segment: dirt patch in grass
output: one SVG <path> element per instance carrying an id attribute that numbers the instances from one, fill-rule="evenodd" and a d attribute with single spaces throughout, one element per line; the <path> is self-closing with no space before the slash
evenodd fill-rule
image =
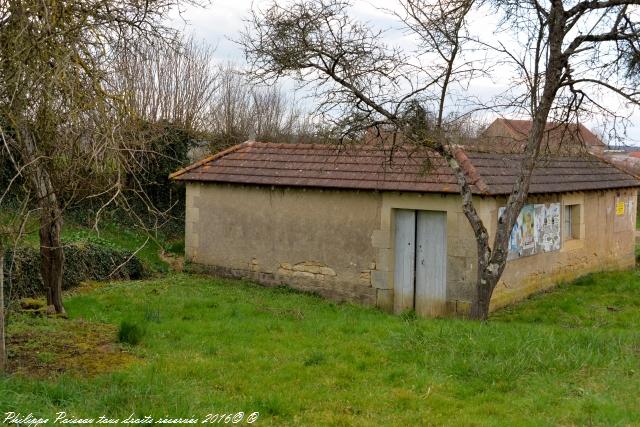
<path id="1" fill-rule="evenodd" d="M 39 378 L 52 377 L 62 373 L 69 373 L 85 377 L 92 376 L 121 369 L 139 359 L 116 342 L 117 329 L 114 325 L 77 320 L 53 319 L 27 319 L 18 321 L 8 332 L 7 345 L 9 354 L 8 363 L 9 372 L 20 375 Z"/>

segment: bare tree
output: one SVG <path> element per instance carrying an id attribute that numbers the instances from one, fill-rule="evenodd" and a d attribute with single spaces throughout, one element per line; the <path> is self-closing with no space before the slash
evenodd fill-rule
<path id="1" fill-rule="evenodd" d="M 135 41 L 135 48 L 126 51 L 115 60 L 112 82 L 115 92 L 123 94 L 130 113 L 126 127 L 130 130 L 127 140 L 132 149 L 130 158 L 133 162 L 123 190 L 129 198 L 137 201 L 127 206 L 123 200 L 118 200 L 120 207 L 131 212 L 137 208 L 137 215 L 151 205 L 157 208 L 137 218 L 155 235 L 155 224 L 162 225 L 176 220 L 183 207 L 182 189 L 173 185 L 168 178 L 169 173 L 186 165 L 200 141 L 208 139 L 208 121 L 210 116 L 211 100 L 219 88 L 219 71 L 213 60 L 214 49 L 203 42 L 196 42 L 191 38 L 178 37 L 171 44 L 151 42 L 145 39 Z"/>
<path id="2" fill-rule="evenodd" d="M 27 202 L 29 198 L 23 196 L 22 209 L 14 210 L 13 215 L 9 217 L 5 216 L 0 224 L 0 375 L 6 373 L 7 367 L 6 329 L 8 308 L 11 302 L 11 289 L 10 282 L 8 287 L 9 292 L 5 294 L 5 288 L 7 284 L 4 279 L 5 271 L 5 257 L 7 244 L 13 243 L 14 248 L 21 239 L 24 232 L 28 216 L 26 210 L 28 207 Z M 10 188 L 19 176 L 15 174 L 6 189 L 0 195 L 0 207 Z M 8 272 L 11 273 L 11 264 Z M 5 150 L 0 149 L 0 154 Z M 28 190 L 23 192 L 27 194 Z"/>
<path id="3" fill-rule="evenodd" d="M 291 141 L 299 139 L 312 138 L 316 130 L 313 125 L 312 118 L 302 107 L 296 105 L 299 101 L 279 85 L 259 85 L 254 82 L 232 64 L 227 64 L 220 69 L 218 76 L 218 89 L 211 100 L 208 124 L 208 130 L 216 148 L 232 145 L 253 138 L 265 141 Z"/>
<path id="4" fill-rule="evenodd" d="M 3 242 L 0 239 L 0 375 L 4 374 L 6 370 L 6 352 L 5 329 L 5 309 L 4 286 L 4 258 L 5 254 Z"/>
<path id="5" fill-rule="evenodd" d="M 344 130 L 344 135 L 373 126 L 392 126 L 405 134 L 403 141 L 432 150 L 445 159 L 457 178 L 463 210 L 474 232 L 477 243 L 477 283 L 470 316 L 475 319 L 487 319 L 492 293 L 506 265 L 510 233 L 527 197 L 548 119 L 565 123 L 578 120 L 586 114 L 604 114 L 616 119 L 623 118 L 603 100 L 614 95 L 628 104 L 637 105 L 640 99 L 636 86 L 621 71 L 625 55 L 621 46 L 638 45 L 637 15 L 632 6 L 640 4 L 639 0 L 576 1 L 566 5 L 561 0 L 539 1 L 496 0 L 490 3 L 468 0 L 404 0 L 399 15 L 407 31 L 419 41 L 417 52 L 407 52 L 382 44 L 383 32 L 374 30 L 350 16 L 348 0 L 298 0 L 287 3 L 276 1 L 262 11 L 255 8 L 240 41 L 257 79 L 270 81 L 287 75 L 313 88 L 321 101 L 318 110 Z M 511 79 L 513 86 L 489 107 L 497 111 L 529 115 L 533 124 L 522 154 L 521 168 L 498 224 L 492 244 L 486 227 L 475 208 L 469 178 L 457 162 L 458 142 L 449 131 L 445 112 L 467 107 L 457 118 L 465 117 L 478 106 L 470 106 L 466 89 L 474 77 L 499 66 L 504 80 Z M 492 14 L 503 18 L 495 30 L 511 42 L 486 40 L 468 33 L 470 14 L 485 11 L 490 6 Z M 436 112 L 435 126 L 427 132 L 406 122 L 404 112 L 410 102 L 417 102 Z M 490 51 L 489 62 L 481 50 Z"/>
<path id="6" fill-rule="evenodd" d="M 66 1 L 23 0 L 0 3 L 0 128 L 2 138 L 14 161 L 16 170 L 32 190 L 40 215 L 40 251 L 42 260 L 41 273 L 47 291 L 47 302 L 51 311 L 65 313 L 61 295 L 64 255 L 60 237 L 64 208 L 75 200 L 100 195 L 112 201 L 122 193 L 123 178 L 128 170 L 136 165 L 130 154 L 141 148 L 128 138 L 132 133 L 127 127 L 131 113 L 128 109 L 125 95 L 113 89 L 111 75 L 117 57 L 136 48 L 131 40 L 143 39 L 170 47 L 175 39 L 175 32 L 164 23 L 170 11 L 181 2 L 177 0 L 163 0 L 150 2 L 89 0 L 80 2 Z"/>
<path id="7" fill-rule="evenodd" d="M 124 52 L 117 59 L 115 66 L 114 85 L 118 92 L 126 95 L 133 118 L 149 123 L 167 122 L 188 130 L 204 130 L 209 111 L 209 104 L 218 86 L 218 72 L 213 62 L 214 49 L 203 43 L 198 43 L 191 39 L 177 39 L 169 46 L 158 43 L 151 43 L 144 39 L 137 41 L 136 48 Z"/>
<path id="8" fill-rule="evenodd" d="M 114 82 L 117 92 L 126 94 L 133 120 L 140 120 L 141 132 L 147 139 L 162 138 L 164 130 L 162 126 L 148 125 L 165 123 L 172 127 L 199 134 L 201 138 L 212 140 L 215 149 L 244 141 L 251 137 L 263 140 L 289 140 L 303 133 L 310 133 L 308 117 L 296 104 L 296 100 L 278 85 L 260 86 L 252 83 L 245 74 L 232 64 L 216 66 L 213 60 L 213 49 L 206 45 L 188 40 L 178 40 L 168 49 L 163 45 L 149 43 L 145 41 L 138 42 L 135 49 L 120 55 L 115 65 Z"/>
<path id="9" fill-rule="evenodd" d="M 251 90 L 242 74 L 235 69 L 230 63 L 220 69 L 219 80 L 220 86 L 215 98 L 211 100 L 211 110 L 209 118 L 209 128 L 217 143 L 224 147 L 245 140 L 250 136 L 252 123 L 250 114 L 251 108 Z"/>

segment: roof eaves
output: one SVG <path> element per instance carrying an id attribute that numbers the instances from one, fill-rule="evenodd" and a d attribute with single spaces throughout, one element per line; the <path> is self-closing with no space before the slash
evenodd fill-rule
<path id="1" fill-rule="evenodd" d="M 190 171 L 211 161 L 218 159 L 238 150 L 239 149 L 246 146 L 250 146 L 254 141 L 249 140 L 239 144 L 237 144 L 225 150 L 219 152 L 203 159 L 192 164 L 169 175 L 169 179 L 179 179 L 179 175 L 180 176 Z"/>

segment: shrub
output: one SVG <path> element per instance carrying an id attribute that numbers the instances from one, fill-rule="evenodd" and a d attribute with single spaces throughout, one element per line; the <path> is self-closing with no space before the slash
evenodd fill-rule
<path id="1" fill-rule="evenodd" d="M 63 281 L 63 289 L 70 289 L 87 280 L 99 280 L 112 279 L 116 280 L 139 279 L 146 276 L 146 271 L 140 259 L 129 252 L 114 247 L 91 242 L 76 242 L 64 245 L 65 261 Z M 40 272 L 40 256 L 39 249 L 28 246 L 19 246 L 15 250 L 11 249 L 6 251 L 4 268 L 5 276 L 5 293 L 13 298 L 35 297 L 46 293 Z"/>
<path id="2" fill-rule="evenodd" d="M 123 320 L 120 325 L 118 332 L 118 341 L 122 343 L 126 343 L 132 345 L 137 345 L 141 340 L 144 335 L 144 329 L 137 324 L 129 321 Z"/>

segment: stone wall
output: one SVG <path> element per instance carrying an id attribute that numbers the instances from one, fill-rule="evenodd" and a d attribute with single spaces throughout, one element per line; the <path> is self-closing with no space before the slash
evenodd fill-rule
<path id="1" fill-rule="evenodd" d="M 376 251 L 376 268 L 371 272 L 372 284 L 377 290 L 377 305 L 389 311 L 393 311 L 394 267 L 394 210 L 399 209 L 445 211 L 447 216 L 447 299 L 450 311 L 467 311 L 476 274 L 476 244 L 472 230 L 462 210 L 460 197 L 456 195 L 411 193 L 405 192 L 382 192 L 380 223 L 377 229 L 372 233 L 371 242 Z M 481 197 L 474 201 L 480 215 L 488 218 L 493 205 Z"/>
<path id="2" fill-rule="evenodd" d="M 285 284 L 298 289 L 314 292 L 336 300 L 347 300 L 370 305 L 376 305 L 376 292 L 371 283 L 371 272 L 375 267 L 375 252 L 370 243 L 371 232 L 379 223 L 379 212 L 380 193 L 368 192 L 291 189 L 265 187 L 206 184 L 187 184 L 186 255 L 194 270 L 208 271 L 227 276 L 251 278 L 267 285 Z"/>
<path id="3" fill-rule="evenodd" d="M 563 281 L 570 281 L 581 275 L 596 271 L 632 268 L 635 264 L 635 236 L 637 200 L 637 191 L 633 189 L 568 193 L 544 197 L 531 197 L 528 203 L 544 203 L 559 202 L 563 205 L 581 204 L 580 231 L 580 239 L 563 241 L 560 251 L 542 253 L 509 261 L 502 277 L 494 292 L 491 308 L 496 309 L 524 298 L 533 293 L 547 289 Z M 497 200 L 495 206 L 491 210 L 491 224 L 497 224 L 498 207 L 504 205 L 505 200 Z M 625 211 L 623 215 L 616 215 L 616 202 L 625 202 Z"/>

